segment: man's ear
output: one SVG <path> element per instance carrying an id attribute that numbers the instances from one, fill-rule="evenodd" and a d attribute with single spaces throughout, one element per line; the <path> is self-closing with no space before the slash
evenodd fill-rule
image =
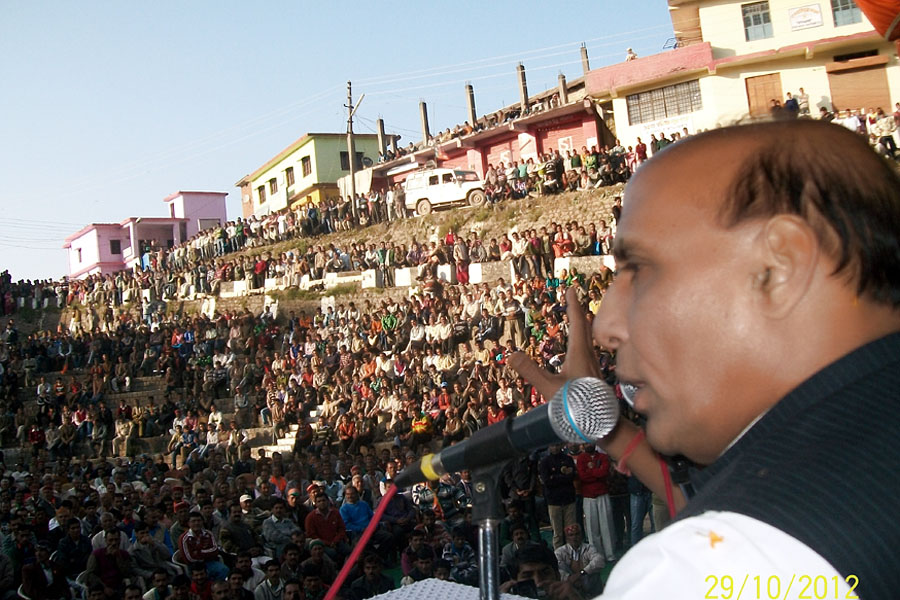
<path id="1" fill-rule="evenodd" d="M 781 319 L 787 316 L 798 304 L 807 292 L 811 284 L 819 258 L 820 249 L 816 235 L 807 222 L 797 216 L 781 214 L 769 219 L 763 229 L 758 240 L 761 259 L 758 270 L 754 275 L 754 285 L 762 292 L 765 311 L 768 316 L 775 319 Z"/>

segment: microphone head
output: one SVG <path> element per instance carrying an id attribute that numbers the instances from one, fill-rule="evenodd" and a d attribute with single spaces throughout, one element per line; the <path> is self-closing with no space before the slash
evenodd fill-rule
<path id="1" fill-rule="evenodd" d="M 626 384 L 619 383 L 617 387 L 622 397 L 628 404 L 632 408 L 634 408 L 634 396 L 637 391 L 637 387 L 631 384 L 624 383 Z"/>
<path id="2" fill-rule="evenodd" d="M 567 381 L 565 385 L 559 389 L 548 404 L 548 412 L 551 424 L 556 434 L 563 440 L 576 443 L 590 443 L 609 434 L 615 427 L 618 421 L 620 412 L 618 399 L 613 388 L 600 379 L 591 377 L 584 377 Z"/>

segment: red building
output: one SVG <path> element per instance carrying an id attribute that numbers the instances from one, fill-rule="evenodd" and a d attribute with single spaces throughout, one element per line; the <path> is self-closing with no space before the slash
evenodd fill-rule
<path id="1" fill-rule="evenodd" d="M 483 129 L 444 141 L 438 136 L 434 136 L 428 145 L 401 157 L 373 166 L 372 187 L 379 189 L 404 180 L 409 173 L 430 163 L 437 166 L 473 170 L 483 177 L 489 165 L 497 166 L 501 163 L 508 167 L 512 161 L 522 162 L 531 159 L 540 163 L 540 156 L 558 149 L 564 157 L 567 150 L 580 151 L 584 147 L 611 145 L 615 139 L 601 116 L 601 111 L 591 99 L 585 96 L 584 79 L 580 78 L 568 84 L 562 78 L 559 87 L 528 98 L 529 112 L 523 116 L 506 117 L 517 114 L 521 107 L 517 104 L 498 111 L 481 120 L 490 122 Z"/>

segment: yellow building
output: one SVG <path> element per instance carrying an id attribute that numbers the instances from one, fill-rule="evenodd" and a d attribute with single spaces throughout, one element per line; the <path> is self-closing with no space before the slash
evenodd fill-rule
<path id="1" fill-rule="evenodd" d="M 895 102 L 900 101 L 900 69 L 895 45 L 882 38 L 852 0 L 775 0 L 747 2 L 732 0 L 668 0 L 677 42 L 677 49 L 591 71 L 586 75 L 588 91 L 612 116 L 607 118 L 624 145 L 634 145 L 639 136 L 646 143 L 651 134 L 700 131 L 771 113 L 773 101 L 784 103 L 788 93 L 807 96 L 810 114 L 817 116 L 821 107 L 831 110 L 883 109 L 891 113 Z"/>
<path id="2" fill-rule="evenodd" d="M 346 134 L 322 133 L 308 133 L 280 152 L 252 173 L 242 178 L 235 185 L 241 189 L 242 213 L 244 217 L 264 215 L 290 207 L 312 203 L 317 204 L 327 198 L 338 197 L 337 180 L 349 173 L 349 165 Z M 356 170 L 373 164 L 379 153 L 377 135 L 371 134 L 355 134 Z"/>

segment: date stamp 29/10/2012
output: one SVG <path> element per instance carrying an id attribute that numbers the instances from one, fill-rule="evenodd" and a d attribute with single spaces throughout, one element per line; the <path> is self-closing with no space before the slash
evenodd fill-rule
<path id="1" fill-rule="evenodd" d="M 704 579 L 709 588 L 703 600 L 859 600 L 855 591 L 860 579 L 852 574 L 842 578 L 837 575 L 794 574 L 789 579 L 784 575 L 747 574 L 740 576 L 710 574 Z"/>

